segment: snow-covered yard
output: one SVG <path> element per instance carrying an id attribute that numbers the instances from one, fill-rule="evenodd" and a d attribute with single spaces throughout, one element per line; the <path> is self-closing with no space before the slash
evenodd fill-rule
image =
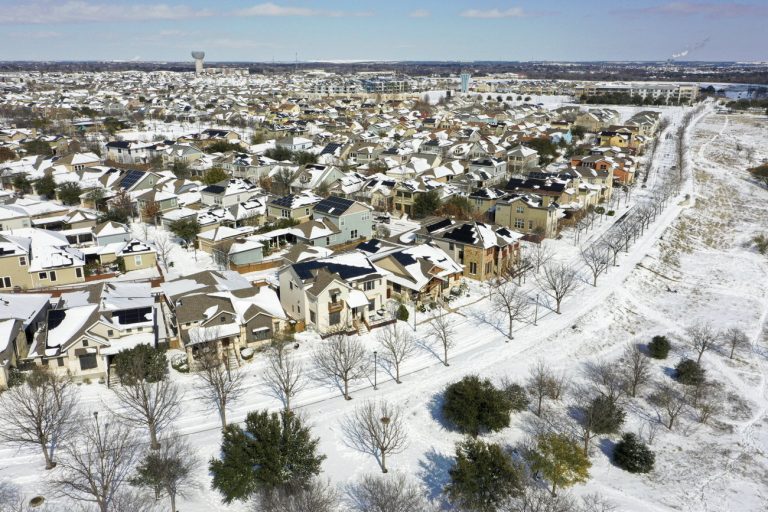
<path id="1" fill-rule="evenodd" d="M 643 511 L 766 510 L 765 479 L 768 472 L 768 354 L 766 324 L 768 313 L 768 258 L 757 253 L 749 241 L 755 233 L 768 231 L 767 191 L 746 179 L 746 148 L 752 148 L 752 158 L 765 159 L 765 118 L 708 114 L 691 131 L 691 158 L 694 174 L 680 194 L 609 271 L 594 287 L 586 284 L 564 301 L 562 315 L 541 306 L 537 325 L 520 326 L 509 344 L 496 330 L 477 321 L 477 314 L 488 309 L 482 285 L 472 284 L 469 296 L 453 304 L 457 344 L 451 351 L 451 367 L 445 367 L 432 350 L 424 349 L 403 363 L 402 384 L 396 384 L 383 364 L 377 368 L 378 390 L 373 390 L 373 375 L 352 386 L 353 401 L 344 401 L 337 388 L 313 382 L 294 401 L 320 441 L 319 450 L 328 457 L 323 464 L 324 475 L 339 485 L 377 470 L 375 459 L 348 447 L 339 422 L 366 398 L 383 398 L 403 407 L 409 433 L 409 449 L 390 458 L 390 469 L 402 471 L 421 480 L 430 494 L 437 497 L 446 482 L 454 445 L 462 436 L 444 426 L 439 417 L 439 395 L 445 386 L 467 374 L 524 381 L 532 364 L 541 359 L 578 382 L 586 362 L 617 359 L 627 343 L 645 343 L 658 333 L 672 338 L 675 349 L 667 360 L 653 363 L 654 380 L 669 379 L 668 371 L 686 351 L 681 335 L 687 326 L 708 321 L 719 329 L 742 327 L 755 344 L 732 362 L 717 352 L 707 352 L 702 359 L 708 377 L 721 382 L 731 397 L 710 425 L 701 425 L 686 415 L 674 431 L 659 429 L 651 446 L 657 457 L 656 470 L 648 476 L 631 475 L 612 465 L 608 456 L 613 439 L 598 439 L 593 451 L 590 482 L 573 490 L 577 494 L 599 492 L 616 504 L 618 510 Z M 218 418 L 197 398 L 195 376 L 171 373 L 185 389 L 183 415 L 175 425 L 180 435 L 186 435 L 204 461 L 217 454 L 220 438 Z M 54 472 L 45 472 L 41 455 L 32 449 L 18 450 L 0 447 L 0 479 L 14 481 L 31 495 L 47 495 L 46 482 Z M 247 373 L 248 393 L 228 412 L 231 421 L 241 421 L 250 410 L 280 407 L 260 379 L 264 366 L 258 355 L 241 370 Z M 245 504 L 224 505 L 210 486 L 210 478 L 204 467 L 198 472 L 199 488 L 179 504 L 181 511 L 245 511 Z M 639 398 L 630 404 L 625 429 L 646 435 L 655 417 L 651 404 Z M 514 414 L 510 428 L 485 437 L 510 446 L 524 439 L 533 413 Z M 101 385 L 81 385 L 83 410 L 89 413 L 114 403 L 111 392 Z M 208 261 L 194 261 L 191 253 L 177 247 L 172 255 L 173 271 L 188 274 L 210 265 Z M 310 333 L 299 336 L 297 354 L 309 370 L 312 347 L 320 341 Z M 550 242 L 563 261 L 576 261 L 578 253 L 572 238 Z M 427 314 L 417 313 L 417 337 L 428 344 Z M 372 351 L 376 346 L 376 330 L 360 338 Z M 535 279 L 528 278 L 525 288 L 535 294 Z M 566 403 L 551 402 L 551 407 L 563 413 Z M 684 194 L 694 194 L 695 201 L 684 201 Z M 393 234 L 405 224 L 393 223 Z"/>

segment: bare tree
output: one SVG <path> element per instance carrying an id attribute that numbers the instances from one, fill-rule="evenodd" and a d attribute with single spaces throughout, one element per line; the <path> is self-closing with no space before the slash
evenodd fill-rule
<path id="1" fill-rule="evenodd" d="M 491 286 L 490 298 L 493 311 L 485 315 L 487 322 L 494 326 L 498 330 L 506 336 L 506 343 L 513 339 L 513 331 L 514 323 L 523 320 L 529 316 L 530 306 L 530 302 L 526 294 L 511 282 L 507 281 L 499 281 Z"/>
<path id="2" fill-rule="evenodd" d="M 226 427 L 227 423 L 226 409 L 229 404 L 238 400 L 245 393 L 244 382 L 244 375 L 236 369 L 230 367 L 229 360 L 213 345 L 207 345 L 198 352 L 197 361 L 198 370 L 196 374 L 200 384 L 200 396 L 208 405 L 212 409 L 216 410 L 220 417 L 222 428 Z"/>
<path id="3" fill-rule="evenodd" d="M 689 403 L 696 413 L 697 420 L 701 423 L 707 423 L 713 416 L 722 412 L 724 399 L 722 390 L 720 385 L 712 381 L 704 381 L 697 385 L 690 394 L 689 399 Z"/>
<path id="4" fill-rule="evenodd" d="M 550 263 L 543 266 L 543 273 L 536 277 L 543 292 L 553 298 L 556 303 L 556 313 L 561 314 L 560 308 L 562 300 L 569 294 L 576 289 L 578 285 L 577 272 L 566 264 L 554 264 Z"/>
<path id="5" fill-rule="evenodd" d="M 57 494 L 79 502 L 86 502 L 95 505 L 100 512 L 111 512 L 120 495 L 123 484 L 127 483 L 134 464 L 140 453 L 138 437 L 133 429 L 115 418 L 110 418 L 101 421 L 94 412 L 94 419 L 85 421 L 80 425 L 81 435 L 67 443 L 62 459 L 59 464 L 60 470 L 53 482 Z"/>
<path id="6" fill-rule="evenodd" d="M 688 405 L 688 401 L 684 392 L 674 385 L 667 383 L 662 383 L 657 386 L 656 391 L 651 395 L 650 400 L 657 408 L 660 420 L 669 430 L 673 429 L 676 420 Z"/>
<path id="7" fill-rule="evenodd" d="M 168 271 L 171 253 L 175 246 L 175 245 L 167 234 L 163 233 L 157 233 L 153 241 L 158 257 L 165 270 Z"/>
<path id="8" fill-rule="evenodd" d="M 159 499 L 163 493 L 168 496 L 171 506 L 171 512 L 176 512 L 176 497 L 185 496 L 188 491 L 197 487 L 193 477 L 194 472 L 199 465 L 199 459 L 190 445 L 183 439 L 177 435 L 172 434 L 165 438 L 160 449 L 147 451 L 139 463 L 134 476 L 130 481 L 132 485 L 149 488 L 155 491 L 155 498 Z"/>
<path id="9" fill-rule="evenodd" d="M 173 382 L 166 379 L 150 382 L 142 378 L 129 378 L 111 388 L 114 392 L 122 406 L 121 410 L 112 410 L 113 414 L 125 422 L 136 427 L 145 427 L 149 430 L 151 448 L 159 449 L 158 435 L 174 421 L 180 414 L 179 405 L 182 395 L 177 385 Z"/>
<path id="10" fill-rule="evenodd" d="M 387 473 L 386 461 L 387 455 L 401 453 L 407 445 L 407 434 L 403 418 L 399 408 L 384 401 L 368 401 L 356 408 L 351 416 L 344 419 L 343 428 L 348 438 L 350 445 L 364 452 L 374 455 L 379 463 L 383 473 Z"/>
<path id="11" fill-rule="evenodd" d="M 621 251 L 624 245 L 623 237 L 616 233 L 610 233 L 605 236 L 601 238 L 601 242 L 607 249 L 610 253 L 612 257 L 612 262 L 613 266 L 617 266 L 617 261 L 618 255 Z"/>
<path id="12" fill-rule="evenodd" d="M 696 362 L 699 363 L 705 351 L 709 350 L 715 346 L 717 340 L 717 336 L 715 331 L 709 323 L 694 325 L 686 329 L 686 333 L 689 338 L 689 342 L 698 355 Z"/>
<path id="13" fill-rule="evenodd" d="M 572 497 L 562 494 L 553 495 L 549 490 L 531 485 L 526 485 L 518 495 L 509 498 L 499 507 L 499 512 L 582 512 L 574 501 Z"/>
<path id="14" fill-rule="evenodd" d="M 449 316 L 449 312 L 440 306 L 435 314 L 429 321 L 429 335 L 443 347 L 443 365 L 449 366 L 448 352 L 455 344 L 455 339 L 456 327 L 453 318 Z"/>
<path id="15" fill-rule="evenodd" d="M 264 372 L 263 379 L 266 385 L 283 404 L 285 411 L 291 412 L 291 401 L 306 385 L 303 366 L 301 362 L 297 360 L 294 354 L 288 352 L 287 344 L 277 341 L 269 350 L 267 358 L 267 366 Z"/>
<path id="16" fill-rule="evenodd" d="M 741 330 L 737 328 L 730 328 L 722 334 L 723 340 L 725 345 L 729 350 L 729 358 L 733 360 L 736 351 L 748 346 L 750 343 L 748 336 Z"/>
<path id="17" fill-rule="evenodd" d="M 616 364 L 611 363 L 604 361 L 585 364 L 584 374 L 595 391 L 609 400 L 614 403 L 619 403 L 625 396 L 627 386 L 623 374 Z"/>
<path id="18" fill-rule="evenodd" d="M 624 384 L 627 393 L 632 397 L 636 397 L 639 390 L 649 382 L 651 367 L 648 359 L 636 344 L 629 344 L 625 349 L 619 364 L 620 377 Z"/>
<path id="19" fill-rule="evenodd" d="M 346 400 L 350 400 L 349 387 L 349 381 L 361 378 L 368 374 L 368 363 L 369 357 L 361 343 L 342 332 L 332 334 L 313 354 L 313 360 L 322 380 L 331 380 L 337 383 L 340 381 L 343 388 L 343 395 Z"/>
<path id="20" fill-rule="evenodd" d="M 387 355 L 385 356 L 395 370 L 395 379 L 396 383 L 400 384 L 400 370 L 402 362 L 413 354 L 417 346 L 414 338 L 409 328 L 404 327 L 402 323 L 396 322 L 385 327 L 377 332 L 377 340 L 382 346 Z"/>
<path id="21" fill-rule="evenodd" d="M 531 368 L 526 384 L 526 388 L 529 394 L 532 398 L 536 406 L 535 414 L 540 417 L 542 413 L 542 407 L 544 398 L 552 397 L 555 378 L 555 374 L 546 364 L 543 360 L 538 360 L 535 365 Z"/>
<path id="22" fill-rule="evenodd" d="M 595 288 L 597 284 L 598 277 L 607 270 L 610 265 L 610 258 L 609 249 L 605 246 L 601 244 L 593 244 L 589 246 L 581 249 L 581 253 L 582 259 L 591 272 L 593 279 L 592 283 Z"/>
<path id="23" fill-rule="evenodd" d="M 535 273 L 538 273 L 541 266 L 549 263 L 554 254 L 551 248 L 543 242 L 536 244 L 530 244 L 528 254 L 529 259 L 534 269 Z"/>
<path id="24" fill-rule="evenodd" d="M 403 473 L 399 473 L 386 477 L 379 475 L 366 475 L 348 487 L 347 493 L 351 510 L 357 512 L 424 512 L 436 510 L 434 506 L 426 500 L 424 490 L 417 484 L 410 481 Z"/>
<path id="25" fill-rule="evenodd" d="M 316 479 L 309 482 L 299 489 L 288 489 L 281 487 L 260 493 L 253 501 L 252 512 L 258 512 L 266 511 L 273 512 L 336 512 L 339 508 L 339 500 L 338 491 L 327 482 L 322 482 Z"/>
<path id="26" fill-rule="evenodd" d="M 0 420 L 0 441 L 18 445 L 36 445 L 43 451 L 47 470 L 55 467 L 54 454 L 56 448 L 70 438 L 73 433 L 77 416 L 78 392 L 69 379 L 58 376 L 41 367 L 36 367 L 28 377 L 25 384 L 12 387 L 2 394 Z"/>
<path id="27" fill-rule="evenodd" d="M 634 218 L 630 216 L 626 216 L 623 221 L 620 219 L 614 226 L 616 230 L 616 233 L 622 242 L 624 251 L 628 252 L 630 241 L 637 235 L 638 229 Z"/>

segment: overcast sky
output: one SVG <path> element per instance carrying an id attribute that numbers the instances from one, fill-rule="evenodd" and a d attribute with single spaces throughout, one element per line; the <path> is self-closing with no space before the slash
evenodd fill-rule
<path id="1" fill-rule="evenodd" d="M 768 61 L 768 0 L 718 1 L 668 1 L 544 0 L 511 2 L 500 0 L 277 0 L 265 3 L 243 0 L 170 0 L 153 3 L 149 0 L 0 0 L 0 60 L 108 60 L 185 61 L 193 49 L 205 50 L 209 61 L 291 61 L 332 60 L 663 60 L 688 51 L 685 60 Z"/>

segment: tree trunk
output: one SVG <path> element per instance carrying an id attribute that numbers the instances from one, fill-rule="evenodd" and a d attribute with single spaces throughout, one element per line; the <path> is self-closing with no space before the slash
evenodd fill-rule
<path id="1" fill-rule="evenodd" d="M 563 299 L 556 299 L 556 312 L 557 314 L 561 314 L 560 308 L 561 300 Z"/>
<path id="2" fill-rule="evenodd" d="M 597 283 L 598 275 L 600 274 L 596 273 L 593 276 L 593 287 L 596 287 Z"/>
<path id="3" fill-rule="evenodd" d="M 153 422 L 148 423 L 148 428 L 150 436 L 150 446 L 152 450 L 156 450 L 160 448 L 160 444 L 157 439 L 157 431 L 156 427 Z"/>
<path id="4" fill-rule="evenodd" d="M 552 496 L 556 496 L 556 484 L 554 480 L 553 479 L 552 486 L 552 490 L 551 492 Z"/>
<path id="5" fill-rule="evenodd" d="M 226 417 L 226 406 L 224 401 L 223 400 L 220 406 L 220 417 L 222 424 L 222 428 L 225 428 L 227 424 Z"/>
<path id="6" fill-rule="evenodd" d="M 54 469 L 55 465 L 52 459 L 51 455 L 48 450 L 45 442 L 42 442 L 41 445 L 45 460 L 46 464 L 46 470 Z"/>
<path id="7" fill-rule="evenodd" d="M 729 359 L 733 359 L 734 354 L 735 350 L 735 345 L 732 345 L 731 348 Z"/>
<path id="8" fill-rule="evenodd" d="M 388 471 L 386 467 L 386 453 L 383 449 L 381 452 L 381 465 L 382 471 L 383 473 L 387 473 Z"/>
<path id="9" fill-rule="evenodd" d="M 176 499 L 175 493 L 171 493 L 173 492 L 169 493 L 169 496 L 171 504 L 171 512 L 176 512 Z"/>
<path id="10" fill-rule="evenodd" d="M 284 390 L 285 394 L 285 408 L 286 412 L 290 412 L 291 409 L 290 404 L 290 394 Z"/>
<path id="11" fill-rule="evenodd" d="M 400 375 L 400 363 L 396 363 L 395 365 L 396 373 L 396 382 L 397 384 L 401 384 Z"/>
<path id="12" fill-rule="evenodd" d="M 447 345 L 444 344 L 444 366 L 450 366 L 448 360 L 448 350 Z"/>
<path id="13" fill-rule="evenodd" d="M 344 381 L 344 396 L 345 400 L 351 400 L 351 397 L 349 396 L 348 387 L 348 379 L 345 378 Z"/>

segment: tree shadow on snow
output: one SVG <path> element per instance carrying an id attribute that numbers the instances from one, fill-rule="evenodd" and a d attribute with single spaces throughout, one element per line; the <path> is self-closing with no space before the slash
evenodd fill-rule
<path id="1" fill-rule="evenodd" d="M 428 409 L 431 417 L 435 421 L 444 429 L 450 431 L 456 431 L 456 427 L 448 420 L 445 417 L 443 413 L 443 408 L 445 401 L 443 392 L 439 392 L 432 396 L 431 400 L 428 403 Z"/>
<path id="2" fill-rule="evenodd" d="M 603 454 L 612 462 L 613 460 L 613 453 L 617 443 L 612 440 L 607 438 L 602 438 L 599 443 L 599 447 Z"/>
<path id="3" fill-rule="evenodd" d="M 426 487 L 429 499 L 443 504 L 444 500 L 443 491 L 450 479 L 449 474 L 449 470 L 454 466 L 454 458 L 438 453 L 432 449 L 419 461 L 419 476 Z"/>

